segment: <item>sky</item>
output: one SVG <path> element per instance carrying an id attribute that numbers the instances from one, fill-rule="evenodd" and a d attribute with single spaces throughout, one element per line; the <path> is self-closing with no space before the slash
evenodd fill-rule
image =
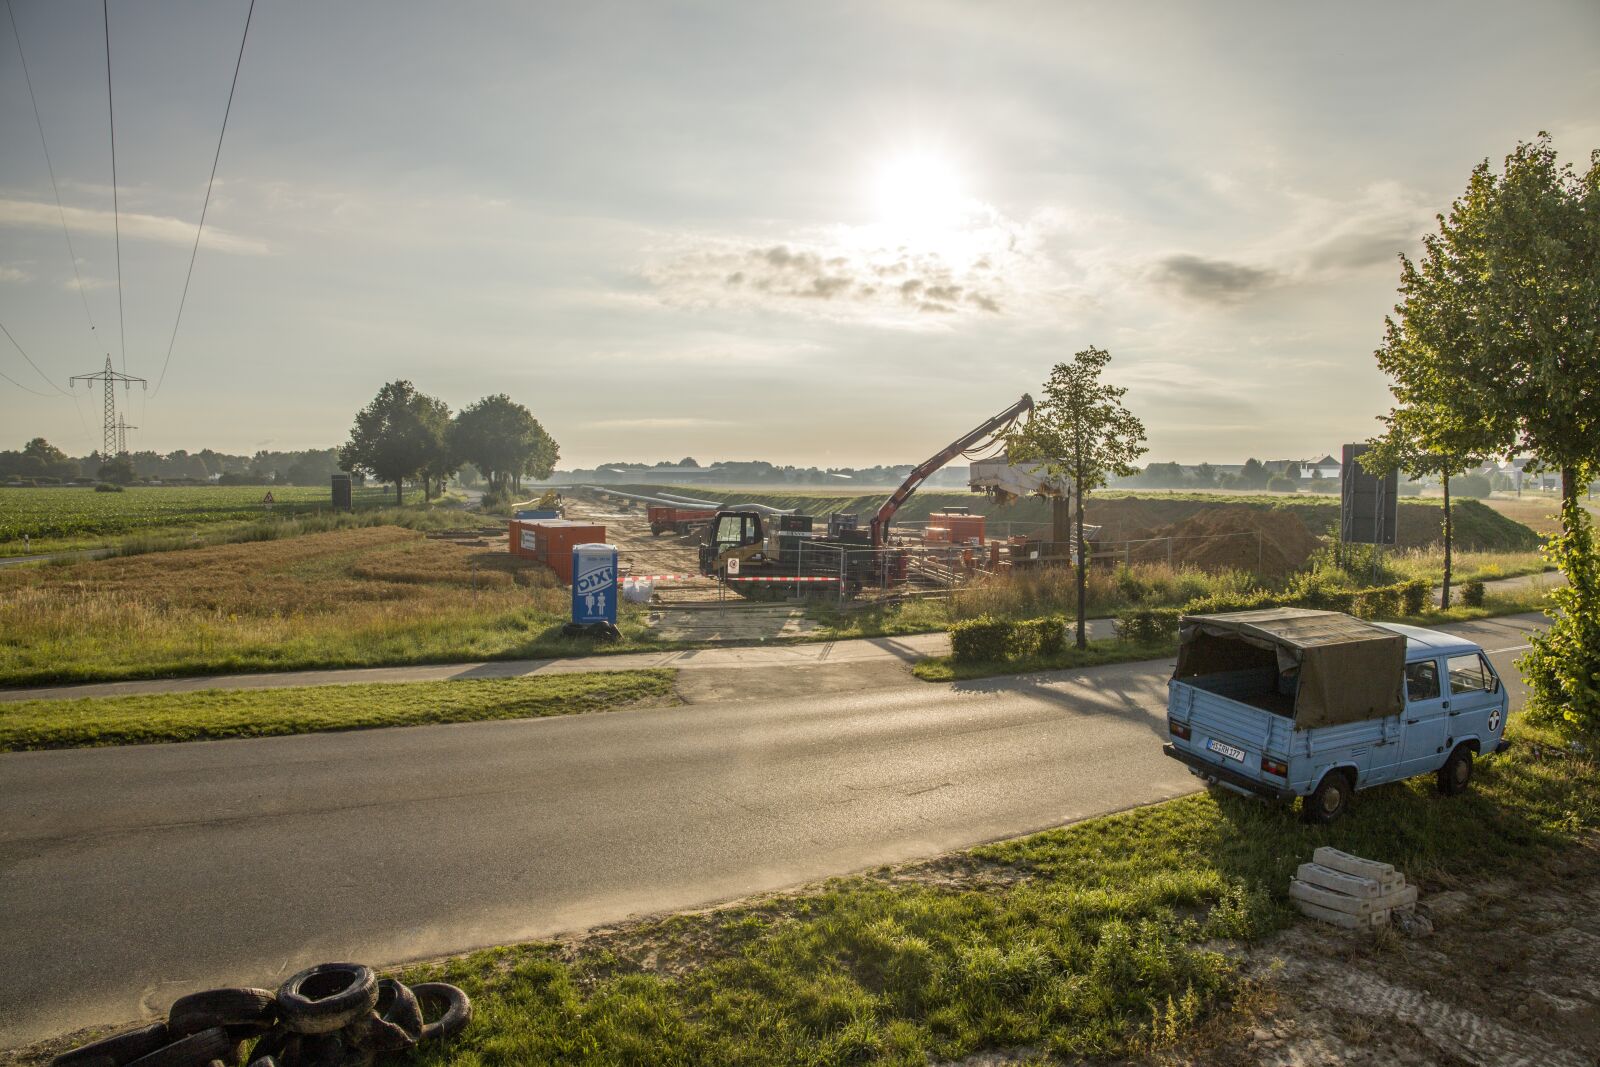
<path id="1" fill-rule="evenodd" d="M 102 5 L 91 0 L 9 0 L 60 192 L 59 211 L 9 18 L 0 36 L 0 321 L 43 374 L 1 339 L 0 449 L 41 434 L 75 455 L 99 446 L 101 393 L 66 381 L 112 362 L 150 383 L 117 395 L 132 449 L 254 451 L 337 445 L 382 382 L 403 377 L 456 408 L 501 391 L 528 406 L 562 445 L 562 466 L 688 457 L 842 466 L 918 461 L 1043 383 L 1053 363 L 1093 344 L 1111 351 L 1109 374 L 1148 429 L 1151 461 L 1314 457 L 1372 434 L 1389 397 L 1372 355 L 1395 297 L 1398 253 L 1414 254 L 1477 164 L 1547 130 L 1564 158 L 1582 166 L 1600 142 L 1600 7 L 1591 0 L 1475 3 L 588 3 L 584 5 L 258 0 L 181 326 L 176 317 L 249 0 L 109 0 L 118 211 L 113 202 Z M 114 228 L 121 224 L 121 329 Z"/>

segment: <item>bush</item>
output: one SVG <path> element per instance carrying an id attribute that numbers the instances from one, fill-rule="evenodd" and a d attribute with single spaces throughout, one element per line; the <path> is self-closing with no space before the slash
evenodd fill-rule
<path id="1" fill-rule="evenodd" d="M 1142 644 L 1154 643 L 1164 639 L 1170 639 L 1176 636 L 1181 618 L 1184 613 L 1182 609 L 1167 608 L 1163 609 L 1136 609 L 1124 611 L 1117 616 L 1115 624 L 1116 635 L 1120 640 Z"/>
<path id="2" fill-rule="evenodd" d="M 1397 495 L 1404 497 L 1421 497 L 1423 490 L 1423 486 L 1421 483 L 1409 481 L 1399 481 L 1397 488 Z"/>
<path id="3" fill-rule="evenodd" d="M 482 494 L 479 505 L 480 511 L 485 514 L 510 514 L 513 505 L 518 502 L 509 488 L 503 489 L 492 489 Z"/>
<path id="4" fill-rule="evenodd" d="M 1063 617 L 1051 616 L 1017 623 L 1013 641 L 1012 654 L 1019 656 L 1031 655 L 1052 656 L 1060 653 L 1066 648 L 1067 626 Z"/>
<path id="5" fill-rule="evenodd" d="M 1183 614 L 1212 614 L 1243 611 L 1275 606 L 1282 602 L 1282 598 L 1267 591 L 1257 591 L 1253 593 L 1218 594 L 1190 601 L 1183 609 Z"/>
<path id="6" fill-rule="evenodd" d="M 1481 499 L 1489 497 L 1491 492 L 1491 482 L 1487 476 L 1476 474 L 1464 474 L 1451 479 L 1451 490 L 1453 495 L 1469 498 Z"/>
<path id="7" fill-rule="evenodd" d="M 1563 502 L 1561 519 L 1563 531 L 1552 538 L 1545 550 L 1546 558 L 1558 566 L 1568 582 L 1550 592 L 1552 625 L 1546 631 L 1530 636 L 1531 650 L 1517 662 L 1529 686 L 1528 715 L 1533 722 L 1551 724 L 1569 736 L 1581 737 L 1592 746 L 1600 737 L 1600 553 L 1596 550 L 1592 519 L 1575 499 Z M 1477 599 L 1482 600 L 1482 583 L 1478 584 Z"/>
<path id="8" fill-rule="evenodd" d="M 1419 579 L 1415 579 L 1404 583 L 1399 587 L 1402 614 L 1408 616 L 1420 615 L 1428 605 L 1431 586 L 1429 582 Z"/>
<path id="9" fill-rule="evenodd" d="M 1401 601 L 1400 588 L 1396 586 L 1378 586 L 1355 592 L 1352 614 L 1364 619 L 1398 616 Z"/>
<path id="10" fill-rule="evenodd" d="M 1266 488 L 1270 492 L 1283 492 L 1290 493 L 1298 491 L 1300 482 L 1296 479 L 1280 476 L 1274 476 L 1268 480 Z"/>
<path id="11" fill-rule="evenodd" d="M 1486 593 L 1484 583 L 1480 580 L 1472 580 L 1463 584 L 1460 589 L 1461 603 L 1467 607 L 1477 608 L 1483 606 Z"/>
<path id="12" fill-rule="evenodd" d="M 1007 657 L 1013 645 L 1015 628 L 1013 623 L 986 615 L 982 615 L 977 618 L 957 623 L 950 628 L 953 661 L 959 663 L 976 663 L 1001 661 Z"/>
<path id="13" fill-rule="evenodd" d="M 96 483 L 94 490 L 95 492 L 108 493 L 119 493 L 125 491 L 123 486 L 107 482 Z"/>

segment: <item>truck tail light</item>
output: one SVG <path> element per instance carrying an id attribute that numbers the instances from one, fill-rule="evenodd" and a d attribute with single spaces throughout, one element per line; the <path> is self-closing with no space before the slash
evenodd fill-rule
<path id="1" fill-rule="evenodd" d="M 1185 740 L 1190 739 L 1191 733 L 1190 728 L 1188 725 L 1169 718 L 1169 730 L 1172 735 Z"/>
<path id="2" fill-rule="evenodd" d="M 1286 778 L 1287 774 L 1287 764 L 1267 757 L 1262 757 L 1260 765 L 1262 771 L 1277 776 Z"/>

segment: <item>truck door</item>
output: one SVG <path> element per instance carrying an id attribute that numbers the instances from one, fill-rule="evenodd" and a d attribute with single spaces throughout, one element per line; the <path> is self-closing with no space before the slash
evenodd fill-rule
<path id="1" fill-rule="evenodd" d="M 1443 760 L 1450 722 L 1448 694 L 1442 691 L 1439 663 L 1436 658 L 1408 663 L 1406 667 L 1406 700 L 1402 715 L 1399 762 L 1393 777 L 1406 777 L 1437 768 Z"/>
<path id="2" fill-rule="evenodd" d="M 1497 678 L 1481 653 L 1468 653 L 1448 657 L 1447 664 L 1450 694 L 1449 699 L 1450 734 L 1454 736 L 1475 735 L 1481 739 L 1488 739 L 1495 735 L 1502 724 L 1502 699 Z"/>

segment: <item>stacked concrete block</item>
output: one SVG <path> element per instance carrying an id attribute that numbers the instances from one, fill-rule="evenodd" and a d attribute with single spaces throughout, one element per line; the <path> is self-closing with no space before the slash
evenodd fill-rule
<path id="1" fill-rule="evenodd" d="M 1301 864 L 1291 881 L 1289 895 L 1303 914 L 1344 928 L 1367 929 L 1389 925 L 1394 911 L 1411 911 L 1417 902 L 1417 888 L 1406 884 L 1404 876 L 1391 865 L 1365 859 L 1325 846 L 1316 849 L 1311 862 Z"/>

